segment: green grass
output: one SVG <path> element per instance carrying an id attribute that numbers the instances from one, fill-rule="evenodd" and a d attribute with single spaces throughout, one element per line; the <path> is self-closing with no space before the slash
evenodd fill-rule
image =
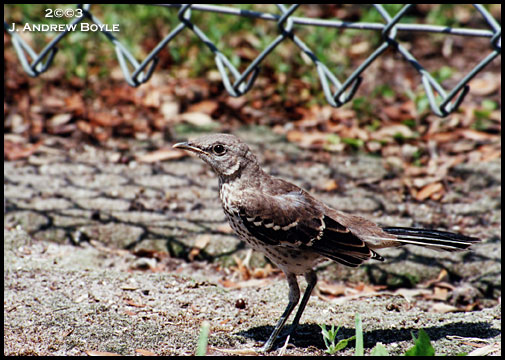
<path id="1" fill-rule="evenodd" d="M 337 341 L 337 334 L 340 328 L 339 325 L 335 331 L 334 324 L 330 330 L 327 330 L 324 324 L 320 325 L 323 338 L 326 348 L 325 352 L 332 355 L 343 349 L 348 345 L 350 341 L 355 340 L 355 356 L 364 356 L 364 346 L 362 322 L 360 314 L 355 314 L 355 324 L 356 334 L 349 338 Z M 417 337 L 412 331 L 411 333 L 414 345 L 406 351 L 403 355 L 408 356 L 435 356 L 435 351 L 426 332 L 422 328 L 418 332 Z M 373 356 L 388 356 L 390 355 L 386 347 L 382 343 L 378 342 L 372 349 L 370 354 Z M 468 355 L 465 353 L 460 353 L 459 355 Z"/>
<path id="2" fill-rule="evenodd" d="M 332 325 L 331 329 L 327 330 L 325 324 L 320 324 L 321 330 L 325 344 L 327 348 L 325 352 L 332 355 L 346 347 L 350 341 L 355 340 L 356 336 L 353 336 L 349 338 L 340 340 L 336 343 L 336 337 L 339 330 L 340 326 L 335 330 L 334 325 Z"/>
<path id="3" fill-rule="evenodd" d="M 196 356 L 205 356 L 207 351 L 207 347 L 210 328 L 210 323 L 207 321 L 203 321 L 201 325 L 199 338 L 198 341 L 197 345 L 197 349 L 195 353 Z"/>

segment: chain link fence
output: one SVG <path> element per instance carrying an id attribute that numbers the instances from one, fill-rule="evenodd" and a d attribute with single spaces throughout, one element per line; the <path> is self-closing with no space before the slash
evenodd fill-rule
<path id="1" fill-rule="evenodd" d="M 331 106 L 338 107 L 352 99 L 362 81 L 362 73 L 382 54 L 389 48 L 393 49 L 403 56 L 420 75 L 432 112 L 443 118 L 457 109 L 470 89 L 468 84 L 473 77 L 501 53 L 501 26 L 483 6 L 478 4 L 473 5 L 489 26 L 489 30 L 457 28 L 420 24 L 404 24 L 399 22 L 408 12 L 414 4 L 406 4 L 393 16 L 381 4 L 372 4 L 385 23 L 350 22 L 293 16 L 294 12 L 299 8 L 300 4 L 290 5 L 276 4 L 279 13 L 260 12 L 231 7 L 202 4 L 162 4 L 157 6 L 169 8 L 178 8 L 178 24 L 147 56 L 142 62 L 138 62 L 128 49 L 117 39 L 91 11 L 91 4 L 80 4 L 77 8 L 82 16 L 77 17 L 38 54 L 16 32 L 11 30 L 8 23 L 4 20 L 4 30 L 11 36 L 13 45 L 23 68 L 29 76 L 36 77 L 48 69 L 58 50 L 57 44 L 72 31 L 73 26 L 85 20 L 97 25 L 100 30 L 114 46 L 119 63 L 128 84 L 135 87 L 148 81 L 157 65 L 159 52 L 186 28 L 194 33 L 215 55 L 215 62 L 227 91 L 231 96 L 239 97 L 251 89 L 260 71 L 260 65 L 269 54 L 280 44 L 285 41 L 293 41 L 300 50 L 308 56 L 316 68 L 319 79 L 327 101 Z M 481 37 L 489 38 L 490 53 L 460 80 L 454 88 L 448 91 L 433 77 L 407 49 L 396 40 L 397 34 L 402 31 L 440 33 L 451 35 Z M 192 20 L 192 11 L 214 12 L 234 16 L 254 18 L 276 22 L 279 34 L 249 65 L 243 72 L 239 71 L 223 53 Z M 295 25 L 380 31 L 382 39 L 380 46 L 346 79 L 342 81 L 332 72 L 296 34 Z"/>

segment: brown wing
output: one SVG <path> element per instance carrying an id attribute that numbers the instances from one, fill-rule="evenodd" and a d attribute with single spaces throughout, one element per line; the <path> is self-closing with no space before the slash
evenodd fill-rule
<path id="1" fill-rule="evenodd" d="M 288 192 L 272 194 L 256 193 L 244 197 L 240 207 L 240 216 L 249 232 L 258 239 L 270 245 L 287 246 L 297 247 L 302 250 L 313 251 L 348 266 L 357 266 L 369 258 L 384 260 L 380 256 L 368 247 L 366 243 L 354 234 L 346 227 L 328 215 L 325 206 L 304 191 L 291 185 Z"/>

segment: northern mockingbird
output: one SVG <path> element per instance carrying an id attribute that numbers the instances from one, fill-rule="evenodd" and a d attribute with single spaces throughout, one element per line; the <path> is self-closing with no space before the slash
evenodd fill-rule
<path id="1" fill-rule="evenodd" d="M 383 261 L 383 257 L 376 252 L 378 249 L 412 244 L 439 250 L 453 251 L 466 249 L 480 239 L 443 231 L 398 227 L 381 227 L 370 221 L 358 216 L 347 214 L 329 207 L 299 187 L 284 180 L 270 176 L 262 170 L 256 158 L 247 145 L 235 136 L 228 134 L 212 134 L 189 141 L 175 144 L 174 147 L 192 152 L 212 167 L 219 179 L 219 193 L 223 208 L 231 226 L 237 235 L 254 249 L 263 253 L 285 273 L 289 286 L 289 302 L 268 340 L 263 347 L 262 351 L 270 351 L 290 314 L 301 298 L 296 275 L 304 275 L 307 281 L 307 286 L 290 331 L 294 333 L 317 279 L 314 267 L 320 260 L 330 259 L 347 266 L 356 267 L 368 259 Z"/>

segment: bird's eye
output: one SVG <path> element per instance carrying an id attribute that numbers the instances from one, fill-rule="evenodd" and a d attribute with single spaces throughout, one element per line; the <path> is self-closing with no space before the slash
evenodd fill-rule
<path id="1" fill-rule="evenodd" d="M 225 154 L 226 152 L 226 150 L 224 146 L 220 144 L 218 144 L 213 147 L 213 151 L 216 155 L 220 156 Z"/>

